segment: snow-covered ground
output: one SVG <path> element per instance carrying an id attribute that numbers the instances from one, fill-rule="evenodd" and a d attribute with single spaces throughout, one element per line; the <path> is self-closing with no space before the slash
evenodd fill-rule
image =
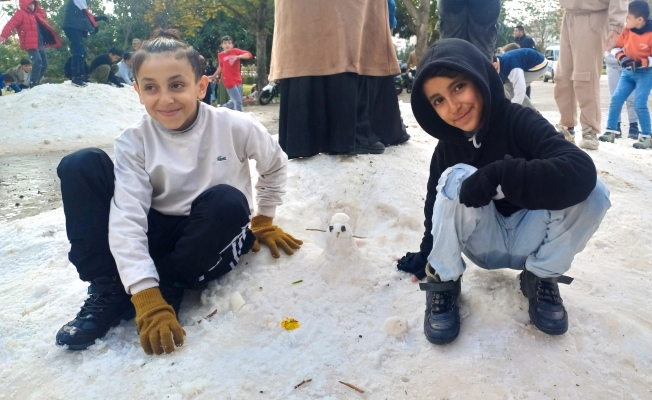
<path id="1" fill-rule="evenodd" d="M 632 140 L 623 139 L 590 153 L 611 193 L 612 207 L 599 230 L 568 273 L 576 278 L 572 285 L 560 288 L 570 317 L 570 331 L 558 338 L 541 333 L 529 322 L 526 300 L 520 292 L 515 270 L 486 271 L 469 264 L 462 286 L 462 327 L 460 337 L 452 344 L 434 347 L 423 337 L 425 296 L 409 276 L 396 270 L 396 258 L 417 249 L 422 235 L 423 203 L 429 163 L 436 142 L 417 127 L 408 104 L 401 104 L 402 113 L 413 139 L 406 144 L 388 149 L 384 155 L 349 157 L 320 156 L 290 162 L 287 192 L 275 222 L 305 242 L 295 255 L 274 260 L 266 249 L 243 257 L 238 268 L 201 293 L 188 292 L 179 316 L 187 334 L 185 345 L 170 355 L 146 356 L 140 347 L 134 321 L 124 322 L 85 352 L 71 352 L 53 345 L 56 331 L 76 314 L 86 295 L 86 284 L 80 281 L 67 258 L 68 245 L 62 208 L 0 224 L 0 399 L 97 399 L 120 398 L 149 399 L 358 399 L 476 399 L 578 399 L 652 399 L 652 272 L 652 212 L 652 152 L 632 149 Z M 104 143 L 142 115 L 142 107 L 128 91 L 94 85 L 80 91 L 65 85 L 40 86 L 40 101 L 12 96 L 0 103 L 7 112 L 0 125 L 3 151 L 17 151 L 52 139 L 53 144 L 80 140 Z M 325 229 L 331 216 L 340 211 L 349 215 L 360 252 L 356 264 L 334 263 L 339 283 L 325 283 L 323 277 L 325 233 L 305 230 L 309 228 Z M 286 316 L 298 320 L 300 328 L 288 332 L 280 326 Z M 394 323 L 405 323 L 408 329 L 386 329 L 386 321 Z M 555 111 L 543 111 L 552 122 L 559 118 Z M 337 381 L 347 382 L 365 391 L 361 394 Z M 247 303 L 235 313 L 238 295 Z M 347 283 L 347 276 L 367 278 Z M 313 380 L 294 389 L 302 380 Z"/>

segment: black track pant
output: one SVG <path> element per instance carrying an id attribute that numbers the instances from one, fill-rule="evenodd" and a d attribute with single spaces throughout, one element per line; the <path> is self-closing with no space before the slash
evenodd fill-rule
<path id="1" fill-rule="evenodd" d="M 471 43 L 491 60 L 495 50 L 495 44 L 497 36 L 497 22 L 500 12 L 500 0 L 438 0 L 438 10 L 440 17 L 439 26 L 440 38 L 456 38 L 465 40 Z"/>
<path id="2" fill-rule="evenodd" d="M 236 266 L 240 256 L 247 253 L 252 247 L 255 237 L 248 227 L 251 213 L 244 193 L 228 185 L 217 185 L 206 190 L 193 201 L 189 216 L 165 215 L 153 209 L 148 214 L 148 236 L 149 251 L 158 271 L 162 285 L 190 288 L 199 288 L 205 282 L 216 278 L 228 272 Z M 118 274 L 116 264 L 109 248 L 108 227 L 110 206 L 114 191 L 113 163 L 105 152 L 99 149 L 89 148 L 75 152 L 63 158 L 56 171 L 60 179 L 68 239 L 71 244 L 69 259 L 77 269 L 81 280 L 89 281 L 102 276 L 114 276 Z"/>

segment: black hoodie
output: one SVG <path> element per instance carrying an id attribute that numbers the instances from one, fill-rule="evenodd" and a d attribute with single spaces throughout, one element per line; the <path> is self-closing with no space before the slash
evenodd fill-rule
<path id="1" fill-rule="evenodd" d="M 427 133 L 439 140 L 432 157 L 425 206 L 425 233 L 421 245 L 421 253 L 426 257 L 432 249 L 432 213 L 437 192 L 436 187 L 441 174 L 448 168 L 459 163 L 466 163 L 479 169 L 492 163 L 496 169 L 505 199 L 493 201 L 499 213 L 508 216 L 521 209 L 536 209 L 559 210 L 578 204 L 587 198 L 596 185 L 597 174 L 592 159 L 583 151 L 568 141 L 544 118 L 532 109 L 511 102 L 505 98 L 503 85 L 493 65 L 471 43 L 458 39 L 444 39 L 432 46 L 420 61 L 411 98 L 411 105 L 416 120 Z M 475 145 L 467 137 L 463 131 L 444 122 L 435 111 L 423 93 L 423 83 L 435 67 L 444 67 L 460 71 L 471 77 L 484 97 L 484 107 L 481 119 L 481 126 L 475 135 Z"/>

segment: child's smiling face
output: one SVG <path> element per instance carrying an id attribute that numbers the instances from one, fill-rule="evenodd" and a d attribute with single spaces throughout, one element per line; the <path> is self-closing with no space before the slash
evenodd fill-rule
<path id="1" fill-rule="evenodd" d="M 472 80 L 460 74 L 456 78 L 440 77 L 429 78 L 424 84 L 423 90 L 425 95 L 429 102 L 440 117 L 448 124 L 467 132 L 473 131 L 479 128 L 482 117 L 484 102 L 483 95 Z"/>
<path id="2" fill-rule="evenodd" d="M 198 81 L 189 62 L 186 58 L 177 59 L 174 53 L 164 53 L 150 54 L 142 64 L 137 75 L 137 82 L 134 86 L 140 97 L 140 102 L 146 107 L 147 113 L 164 127 L 171 130 L 184 130 L 191 126 L 197 116 L 198 100 L 203 99 L 206 93 L 208 82 L 204 75 Z"/>

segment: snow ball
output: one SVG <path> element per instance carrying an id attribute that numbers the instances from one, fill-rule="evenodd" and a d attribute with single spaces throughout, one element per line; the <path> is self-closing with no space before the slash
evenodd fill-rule
<path id="1" fill-rule="evenodd" d="M 43 143 L 47 145 L 51 143 L 51 141 L 46 139 L 46 140 L 43 141 Z"/>
<path id="2" fill-rule="evenodd" d="M 245 304 L 246 303 L 241 295 L 239 291 L 235 291 L 231 297 L 230 302 L 230 306 L 231 310 L 233 313 L 237 313 Z"/>
<path id="3" fill-rule="evenodd" d="M 182 385 L 181 390 L 182 394 L 186 396 L 191 396 L 196 395 L 203 391 L 207 387 L 210 385 L 210 381 L 204 378 L 198 378 L 193 381 L 186 383 Z"/>
<path id="4" fill-rule="evenodd" d="M 384 323 L 384 329 L 387 334 L 393 336 L 398 337 L 402 336 L 407 333 L 408 327 L 407 319 L 396 316 L 394 316 L 386 319 Z"/>
<path id="5" fill-rule="evenodd" d="M 42 296 L 44 294 L 48 292 L 49 288 L 46 284 L 37 284 L 32 287 L 32 291 L 33 297 L 38 298 Z"/>

